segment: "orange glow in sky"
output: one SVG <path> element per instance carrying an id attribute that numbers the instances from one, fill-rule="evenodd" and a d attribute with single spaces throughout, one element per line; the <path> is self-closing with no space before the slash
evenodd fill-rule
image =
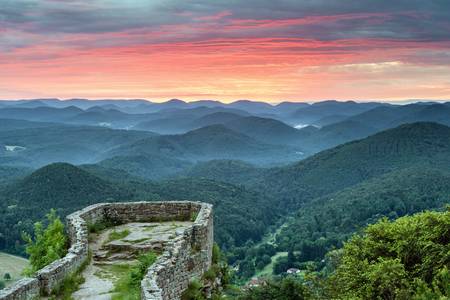
<path id="1" fill-rule="evenodd" d="M 430 15 L 433 11 L 423 15 L 407 9 L 363 11 L 352 8 L 347 11 L 327 11 L 326 7 L 319 13 L 297 15 L 281 11 L 272 18 L 264 11 L 241 10 L 226 4 L 198 11 L 197 6 L 172 9 L 162 6 L 147 7 L 144 1 L 124 1 L 126 6 L 110 6 L 104 10 L 110 21 L 122 20 L 124 24 L 110 24 L 108 20 L 86 25 L 105 1 L 74 1 L 69 5 L 63 1 L 43 0 L 32 9 L 11 2 L 9 10 L 0 10 L 0 99 L 56 97 L 63 98 L 145 98 L 156 102 L 176 98 L 187 100 L 214 99 L 230 102 L 239 99 L 252 99 L 272 102 L 287 101 L 313 101 L 327 99 L 348 100 L 450 99 L 450 34 L 427 38 L 427 28 L 419 30 L 424 17 L 437 21 L 432 32 L 440 31 L 438 26 L 450 29 L 450 21 Z M 1 14 L 23 13 L 23 22 L 8 19 Z M 69 21 L 60 16 L 63 12 L 74 15 L 80 21 Z M 154 14 L 161 18 L 149 24 L 146 17 Z M 138 16 L 132 19 L 132 13 L 142 14 L 142 21 Z M 137 20 L 135 24 L 129 24 L 126 19 Z M 124 17 L 120 18 L 120 9 L 124 10 Z M 408 27 L 412 32 L 403 32 Z M 404 22 L 410 22 L 410 29 Z"/>

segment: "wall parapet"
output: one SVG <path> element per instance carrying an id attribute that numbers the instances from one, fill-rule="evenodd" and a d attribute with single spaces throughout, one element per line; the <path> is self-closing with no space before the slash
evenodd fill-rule
<path id="1" fill-rule="evenodd" d="M 198 204 L 198 213 L 194 223 L 190 229 L 185 231 L 183 235 L 173 240 L 155 263 L 149 268 L 148 272 L 141 283 L 141 299 L 156 300 L 166 300 L 179 299 L 183 291 L 188 287 L 189 283 L 192 278 L 199 278 L 211 267 L 213 238 L 213 227 L 212 204 Z"/>
<path id="2" fill-rule="evenodd" d="M 17 282 L 12 286 L 0 291 L 0 300 L 22 300 L 35 299 L 41 294 L 48 295 L 63 282 L 67 276 L 77 271 L 88 258 L 89 248 L 88 240 L 89 234 L 88 224 L 107 221 L 114 224 L 121 224 L 133 222 L 167 221 L 176 220 L 183 221 L 190 220 L 194 216 L 193 225 L 187 228 L 184 233 L 169 243 L 157 260 L 149 269 L 141 283 L 141 298 L 151 300 L 172 300 L 179 299 L 193 277 L 200 277 L 211 265 L 213 240 L 213 228 L 212 205 L 200 202 L 182 201 L 168 201 L 166 202 L 137 202 L 103 203 L 95 204 L 73 213 L 67 217 L 67 231 L 71 245 L 66 256 L 50 264 L 37 272 L 34 278 L 26 278 Z"/>

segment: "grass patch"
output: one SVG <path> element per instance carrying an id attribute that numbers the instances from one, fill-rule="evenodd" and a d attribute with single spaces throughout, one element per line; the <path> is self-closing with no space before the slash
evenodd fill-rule
<path id="1" fill-rule="evenodd" d="M 104 220 L 93 223 L 88 223 L 87 226 L 90 233 L 98 233 L 108 228 L 112 227 L 117 224 L 115 224 L 110 220 Z"/>
<path id="2" fill-rule="evenodd" d="M 22 272 L 29 264 L 28 260 L 24 259 L 24 258 L 0 252 L 0 280 L 3 280 L 7 287 L 8 286 L 22 278 Z M 6 273 L 10 274 L 12 280 L 4 280 L 4 277 Z"/>
<path id="3" fill-rule="evenodd" d="M 148 268 L 156 261 L 157 255 L 153 252 L 149 252 L 139 256 L 137 265 L 129 267 L 129 271 L 119 278 L 115 284 L 114 290 L 115 294 L 112 296 L 112 300 L 137 300 L 141 299 L 140 283 L 146 273 Z"/>
<path id="4" fill-rule="evenodd" d="M 126 237 L 130 234 L 130 231 L 128 229 L 124 229 L 126 230 L 118 231 L 115 230 L 110 233 L 109 234 L 107 241 L 108 242 L 109 242 L 125 238 Z"/>
<path id="5" fill-rule="evenodd" d="M 51 292 L 54 297 L 49 298 L 52 299 L 73 300 L 72 295 L 71 297 L 72 293 L 73 293 L 79 289 L 79 286 L 85 282 L 85 279 L 82 277 L 81 272 L 77 272 L 73 274 L 68 276 L 64 279 L 64 280 L 61 285 L 60 285 Z"/>
<path id="6" fill-rule="evenodd" d="M 267 265 L 261 270 L 256 272 L 255 276 L 258 277 L 269 277 L 273 275 L 273 268 L 276 261 L 279 257 L 282 257 L 287 256 L 288 253 L 286 252 L 278 252 L 273 256 L 271 258 L 271 263 L 270 263 Z"/>
<path id="7" fill-rule="evenodd" d="M 103 279 L 109 279 L 115 281 L 119 280 L 119 279 L 127 276 L 127 275 L 130 271 L 132 267 L 132 265 L 128 264 L 116 264 L 112 265 L 106 265 L 100 266 L 100 270 L 97 271 L 93 274 L 96 276 Z"/>
<path id="8" fill-rule="evenodd" d="M 92 258 L 92 254 L 90 251 L 87 258 L 78 269 L 78 270 L 66 277 L 61 284 L 56 287 L 52 292 L 50 299 L 73 300 L 72 295 L 74 292 L 78 290 L 80 285 L 84 283 L 85 281 L 84 277 L 81 275 L 83 271 L 89 264 Z"/>
<path id="9" fill-rule="evenodd" d="M 191 212 L 190 220 L 191 222 L 195 222 L 197 218 L 199 213 L 198 211 L 193 211 L 195 212 Z"/>
<path id="10" fill-rule="evenodd" d="M 144 231 L 153 231 L 154 228 L 160 226 L 157 224 L 153 224 L 155 225 L 145 225 L 144 228 L 145 228 Z"/>

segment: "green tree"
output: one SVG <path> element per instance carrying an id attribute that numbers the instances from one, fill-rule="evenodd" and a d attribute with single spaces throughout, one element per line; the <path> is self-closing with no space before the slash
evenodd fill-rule
<path id="1" fill-rule="evenodd" d="M 450 266 L 450 242 L 450 209 L 445 212 L 425 212 L 410 216 L 400 218 L 392 222 L 385 218 L 373 225 L 368 226 L 363 235 L 354 236 L 349 242 L 344 245 L 341 258 L 336 270 L 330 279 L 330 286 L 334 297 L 339 298 L 388 299 L 410 299 L 416 296 L 422 299 L 436 299 L 425 297 L 434 294 L 439 300 L 439 295 L 448 296 L 450 277 L 446 266 Z M 417 296 L 422 294 L 425 298 Z"/>
<path id="2" fill-rule="evenodd" d="M 10 273 L 5 273 L 4 276 L 4 280 L 6 281 L 10 281 L 12 279 Z"/>
<path id="3" fill-rule="evenodd" d="M 311 295 L 307 287 L 303 285 L 301 281 L 291 276 L 285 278 L 280 280 L 274 280 L 267 282 L 267 284 L 254 288 L 252 288 L 245 292 L 242 296 L 238 297 L 239 300 L 258 300 L 262 299 L 281 300 L 296 300 L 311 299 Z"/>
<path id="4" fill-rule="evenodd" d="M 212 263 L 215 264 L 219 263 L 219 262 L 221 259 L 221 253 L 220 248 L 217 243 L 215 243 L 213 244 L 212 253 Z"/>
<path id="5" fill-rule="evenodd" d="M 414 296 L 414 300 L 419 300 L 424 299 L 435 300 L 450 299 L 450 273 L 447 267 L 444 267 L 437 275 L 434 279 L 431 287 L 430 287 L 420 280 L 418 280 L 418 286 L 416 295 Z"/>
<path id="6" fill-rule="evenodd" d="M 48 224 L 46 227 L 40 222 L 35 223 L 34 228 L 34 239 L 31 235 L 24 233 L 23 238 L 27 244 L 26 248 L 26 252 L 29 256 L 30 268 L 25 270 L 25 274 L 31 274 L 35 272 L 54 261 L 62 257 L 66 254 L 67 246 L 67 238 L 64 231 L 64 226 L 60 219 L 56 214 L 56 211 L 53 209 L 46 215 Z"/>

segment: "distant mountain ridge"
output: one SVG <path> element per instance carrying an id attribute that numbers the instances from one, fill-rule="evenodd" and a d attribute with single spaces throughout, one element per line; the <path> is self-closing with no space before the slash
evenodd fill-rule
<path id="1" fill-rule="evenodd" d="M 83 126 L 75 126 L 56 124 L 49 126 L 28 128 L 29 123 L 18 122 L 18 124 L 10 125 L 20 129 L 15 129 L 0 131 L 0 164 L 30 167 L 40 167 L 49 163 L 62 161 L 77 164 L 93 162 L 101 159 L 101 154 L 121 145 L 134 142 L 155 135 L 154 133 L 137 131 L 115 130 L 101 127 Z M 5 151 L 6 146 L 14 147 L 19 146 L 19 151 Z"/>
<path id="2" fill-rule="evenodd" d="M 359 103 L 352 101 L 341 102 L 337 101 L 324 101 L 311 104 L 284 102 L 277 105 L 246 100 L 242 100 L 227 104 L 212 100 L 202 100 L 188 103 L 177 99 L 173 99 L 164 103 L 153 103 L 143 100 L 95 100 L 75 99 L 64 101 L 52 99 L 39 99 L 27 101 L 7 102 L 0 103 L 0 118 L 4 118 L 36 122 L 99 126 L 117 129 L 131 129 L 153 131 L 162 134 L 182 134 L 205 126 L 221 124 L 235 131 L 245 134 L 262 142 L 270 144 L 299 146 L 308 155 L 352 140 L 366 137 L 376 132 L 408 123 L 427 121 L 450 125 L 450 107 L 448 103 L 417 103 L 405 105 L 397 105 L 374 102 Z M 312 126 L 316 126 L 319 130 L 311 131 Z M 295 131 L 292 127 L 299 128 Z"/>
<path id="3" fill-rule="evenodd" d="M 296 159 L 292 164 L 273 167 L 267 162 L 289 155 L 294 148 L 267 144 L 221 125 L 208 126 L 180 135 L 159 136 L 146 132 L 67 126 L 76 132 L 85 130 L 89 137 L 81 141 L 101 148 L 111 145 L 106 157 L 94 164 L 78 166 L 62 163 L 47 165 L 33 172 L 24 168 L 0 168 L 1 173 L 15 177 L 13 181 L 0 183 L 6 187 L 0 191 L 0 248 L 17 253 L 23 250 L 17 238 L 22 230 L 27 230 L 53 206 L 62 215 L 96 201 L 165 200 L 183 200 L 192 199 L 213 203 L 215 207 L 216 241 L 231 253 L 230 257 L 241 267 L 245 267 L 243 259 L 254 252 L 251 245 L 257 245 L 269 228 L 276 233 L 274 240 L 278 245 L 277 251 L 294 251 L 301 261 L 313 259 L 320 263 L 323 254 L 333 246 L 338 245 L 358 227 L 385 215 L 393 217 L 423 209 L 437 209 L 447 201 L 450 169 L 450 127 L 438 123 L 420 122 L 406 124 L 325 150 L 302 160 Z M 23 133 L 41 141 L 42 148 L 56 137 L 82 143 L 63 130 L 57 129 L 37 136 L 24 128 Z M 3 137 L 20 138 L 18 134 L 7 131 Z M 257 158 L 259 165 L 248 163 Z M 236 154 L 248 161 L 236 160 Z M 280 226 L 288 215 L 289 221 Z"/>
<path id="4" fill-rule="evenodd" d="M 302 201 L 303 195 L 328 193 L 350 186 L 364 180 L 401 168 L 410 166 L 418 162 L 427 162 L 432 166 L 439 167 L 450 166 L 450 128 L 436 123 L 416 123 L 404 125 L 378 133 L 361 140 L 353 141 L 319 153 L 290 166 L 272 169 L 265 177 L 262 183 L 276 193 L 280 192 L 276 189 L 291 190 L 292 198 Z"/>
<path id="5" fill-rule="evenodd" d="M 133 144 L 127 145 L 111 150 L 106 156 L 110 157 L 119 156 L 125 156 L 155 154 L 164 156 L 175 157 L 185 160 L 196 161 L 204 161 L 212 159 L 232 159 L 237 158 L 253 162 L 258 162 L 266 164 L 291 160 L 294 161 L 299 159 L 303 156 L 296 149 L 285 146 L 279 146 L 266 144 L 258 141 L 248 136 L 230 129 L 222 125 L 212 125 L 197 129 L 181 135 L 165 135 L 153 137 L 141 140 Z"/>

